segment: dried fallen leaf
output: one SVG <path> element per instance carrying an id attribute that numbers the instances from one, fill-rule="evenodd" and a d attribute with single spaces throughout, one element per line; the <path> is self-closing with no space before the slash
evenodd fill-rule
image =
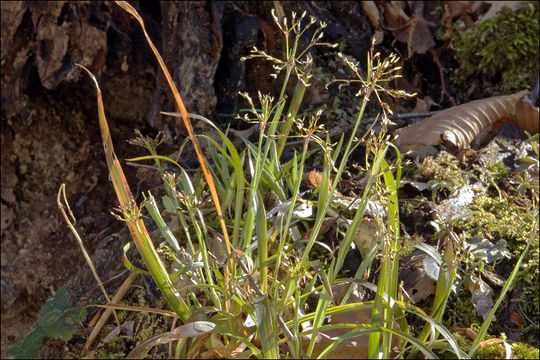
<path id="1" fill-rule="evenodd" d="M 316 170 L 312 170 L 312 171 L 305 173 L 303 177 L 303 180 L 311 186 L 311 187 L 316 188 L 320 186 L 322 182 L 322 177 L 323 179 L 322 173 Z"/>
<path id="2" fill-rule="evenodd" d="M 355 234 L 356 235 L 354 240 L 357 247 L 362 257 L 366 257 L 376 244 L 378 240 L 378 234 L 377 236 L 378 228 L 377 221 L 371 218 L 365 217 L 359 224 Z"/>
<path id="3" fill-rule="evenodd" d="M 427 22 L 421 17 L 415 14 L 411 19 L 408 29 L 407 46 L 408 44 L 408 59 L 415 53 L 424 54 L 435 45 L 432 35 Z"/>
<path id="4" fill-rule="evenodd" d="M 483 347 L 488 345 L 499 344 L 503 344 L 505 351 L 505 357 L 503 358 L 509 359 L 513 359 L 512 352 L 512 348 L 508 342 L 502 339 L 496 338 L 492 339 L 488 339 L 483 341 L 478 344 L 479 347 Z"/>
<path id="5" fill-rule="evenodd" d="M 453 32 L 453 28 L 452 23 L 455 18 L 467 18 L 466 23 L 472 23 L 472 19 L 468 14 L 474 11 L 473 7 L 478 7 L 482 2 L 470 1 L 448 1 L 444 6 L 444 13 L 442 17 L 442 20 L 445 25 L 445 32 L 443 36 L 444 39 L 451 39 Z"/>
<path id="6" fill-rule="evenodd" d="M 519 327 L 523 327 L 525 324 L 525 320 L 523 316 L 518 312 L 511 312 L 510 314 L 510 318 L 512 322 L 513 323 L 517 326 Z"/>
<path id="7" fill-rule="evenodd" d="M 399 278 L 403 283 L 403 287 L 408 297 L 415 303 L 417 303 L 427 298 L 435 293 L 435 282 L 433 278 L 437 279 L 439 267 L 433 259 L 427 254 L 421 250 L 417 250 L 412 253 L 403 257 L 402 261 L 403 263 L 400 270 Z"/>
<path id="8" fill-rule="evenodd" d="M 384 18 L 386 25 L 384 29 L 391 32 L 396 40 L 407 44 L 408 52 L 407 59 L 417 53 L 423 54 L 435 45 L 429 26 L 433 24 L 425 20 L 422 15 L 423 10 L 423 6 L 414 7 L 414 13 L 410 16 L 406 14 L 403 8 L 405 6 L 403 2 L 391 2 L 384 5 Z"/>
<path id="9" fill-rule="evenodd" d="M 374 1 L 362 1 L 361 4 L 363 12 L 365 13 L 369 20 L 372 26 L 376 29 L 380 29 L 379 18 L 380 18 L 380 14 L 378 9 Z"/>
<path id="10" fill-rule="evenodd" d="M 485 193 L 487 189 L 479 182 L 471 185 L 466 185 L 453 191 L 449 197 L 449 198 L 442 201 L 436 206 L 436 210 L 440 217 L 443 219 L 462 216 L 469 212 L 469 205 L 473 203 L 475 199 Z"/>
<path id="11" fill-rule="evenodd" d="M 344 340 L 328 353 L 326 359 L 356 359 L 368 357 L 368 353 L 369 335 L 360 336 Z M 330 324 L 346 323 L 365 324 L 371 323 L 371 310 L 360 310 L 341 314 L 334 315 L 330 317 Z M 334 342 L 332 338 L 344 335 L 352 330 L 349 328 L 339 328 L 337 329 L 331 329 L 324 332 L 320 332 L 317 337 L 313 352 L 311 355 L 313 358 L 317 357 L 324 349 Z M 305 351 L 310 340 L 302 342 Z"/>
<path id="12" fill-rule="evenodd" d="M 426 96 L 422 99 L 423 98 L 416 98 L 416 103 L 415 107 L 412 112 L 415 113 L 422 113 L 430 111 L 431 105 L 432 105 L 436 104 L 430 96 Z"/>
<path id="13" fill-rule="evenodd" d="M 323 179 L 323 174 L 317 170 L 313 170 L 311 171 L 303 174 L 302 179 L 307 185 L 314 188 L 318 188 L 322 183 Z M 343 196 L 338 192 L 340 191 L 335 190 L 334 194 L 338 196 Z M 329 186 L 333 186 L 330 183 Z"/>
<path id="14" fill-rule="evenodd" d="M 500 287 L 504 286 L 506 280 L 500 276 L 498 274 L 487 271 L 486 270 L 483 274 L 484 276 L 492 285 Z"/>
<path id="15" fill-rule="evenodd" d="M 403 43 L 407 43 L 408 36 L 407 35 L 407 24 L 410 18 L 404 11 L 401 7 L 394 3 L 387 3 L 384 9 L 384 18 L 386 25 L 386 30 L 390 30 L 393 34 L 395 39 Z"/>
<path id="16" fill-rule="evenodd" d="M 148 351 L 153 347 L 163 344 L 167 344 L 173 341 L 186 338 L 199 336 L 203 335 L 207 335 L 215 330 L 216 326 L 215 324 L 207 321 L 197 321 L 177 327 L 169 332 L 163 333 L 153 337 L 140 343 L 128 354 L 127 358 L 138 358 L 145 357 Z M 191 350 L 193 350 L 192 346 Z"/>
<path id="17" fill-rule="evenodd" d="M 472 340 L 474 340 L 476 338 L 477 334 L 478 333 L 469 328 L 454 328 L 454 332 L 463 334 L 470 338 Z"/>
<path id="18" fill-rule="evenodd" d="M 485 320 L 489 314 L 493 306 L 492 290 L 481 278 L 471 277 L 470 279 L 468 288 L 472 295 L 471 300 L 476 309 L 478 314 Z M 495 321 L 495 316 L 493 316 L 493 321 Z"/>
<path id="19" fill-rule="evenodd" d="M 476 257 L 487 263 L 490 263 L 497 260 L 501 259 L 505 257 L 510 259 L 511 255 L 510 253 L 506 248 L 506 240 L 501 240 L 496 244 L 491 243 L 489 240 L 481 237 L 473 237 L 469 240 L 464 242 L 464 248 L 465 248 Z"/>
<path id="20" fill-rule="evenodd" d="M 451 38 L 454 28 L 452 24 L 457 17 L 469 26 L 473 26 L 472 16 L 475 15 L 479 18 L 474 25 L 475 27 L 484 21 L 492 18 L 500 13 L 505 9 L 513 11 L 520 9 L 523 5 L 517 1 L 448 1 L 444 6 L 444 12 L 442 19 L 446 29 L 443 38 L 447 39 Z M 482 16 L 480 12 L 481 9 L 485 8 L 484 4 L 489 4 L 490 6 L 488 11 Z"/>
<path id="21" fill-rule="evenodd" d="M 529 91 L 525 90 L 514 94 L 488 98 L 474 101 L 458 106 L 450 108 L 430 117 L 401 129 L 396 130 L 397 136 L 396 144 L 402 153 L 411 150 L 410 157 L 424 157 L 436 154 L 435 145 L 444 144 L 450 150 L 455 152 L 466 149 L 475 137 L 488 127 L 499 121 L 509 122 L 525 130 L 530 130 L 534 133 L 538 133 L 538 109 L 531 109 L 524 98 L 528 95 Z"/>
<path id="22" fill-rule="evenodd" d="M 411 186 L 419 192 L 421 192 L 429 188 L 429 186 L 424 182 L 420 182 L 408 179 L 404 178 L 406 179 L 402 179 L 399 186 L 400 189 L 406 186 L 407 185 Z"/>

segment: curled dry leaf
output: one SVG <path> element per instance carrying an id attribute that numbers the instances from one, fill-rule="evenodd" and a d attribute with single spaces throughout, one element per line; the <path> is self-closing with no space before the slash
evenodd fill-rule
<path id="1" fill-rule="evenodd" d="M 435 145 L 445 144 L 450 151 L 459 151 L 468 148 L 472 140 L 485 129 L 497 122 L 508 122 L 532 133 L 538 133 L 538 108 L 534 108 L 527 100 L 528 89 L 514 94 L 488 98 L 474 101 L 445 110 L 435 115 L 396 131 L 397 135 L 396 145 L 402 153 L 411 150 L 410 157 L 423 157 L 436 154 Z"/>
<path id="2" fill-rule="evenodd" d="M 412 7 L 414 12 L 411 16 L 406 14 L 404 9 L 405 5 L 403 2 L 392 2 L 384 4 L 384 18 L 386 25 L 380 27 L 391 32 L 396 40 L 407 44 L 408 51 L 407 58 L 411 57 L 416 53 L 423 54 L 435 45 L 429 26 L 435 26 L 430 22 L 426 21 L 422 16 L 423 6 Z"/>
<path id="3" fill-rule="evenodd" d="M 533 105 L 527 96 L 520 101 L 516 105 L 516 110 L 515 117 L 509 122 L 523 130 L 527 130 L 530 134 L 539 133 L 539 109 Z"/>
<path id="4" fill-rule="evenodd" d="M 438 276 L 439 268 L 435 261 L 426 253 L 420 250 L 417 250 L 412 253 L 403 257 L 402 264 L 399 275 L 399 280 L 403 283 L 403 288 L 406 292 L 405 296 L 415 303 L 417 303 L 426 299 L 435 293 L 435 287 Z"/>
<path id="5" fill-rule="evenodd" d="M 377 29 L 380 29 L 380 24 L 379 20 L 380 18 L 380 14 L 378 9 L 377 6 L 374 1 L 364 1 L 362 2 L 361 3 L 362 9 L 365 14 L 368 18 L 372 26 Z"/>
<path id="6" fill-rule="evenodd" d="M 478 314 L 481 315 L 484 320 L 487 318 L 493 306 L 492 294 L 493 292 L 489 285 L 480 278 L 476 278 L 470 277 L 468 288 L 472 295 L 471 297 L 471 301 L 476 309 Z M 495 320 L 495 315 L 492 319 Z"/>

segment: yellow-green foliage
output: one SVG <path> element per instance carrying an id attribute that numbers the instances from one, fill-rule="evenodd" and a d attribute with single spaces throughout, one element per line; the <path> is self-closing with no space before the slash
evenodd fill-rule
<path id="1" fill-rule="evenodd" d="M 506 199 L 495 199 L 483 194 L 470 206 L 471 210 L 477 210 L 478 214 L 460 220 L 457 226 L 472 236 L 483 236 L 483 231 L 486 231 L 494 237 L 496 241 L 505 240 L 509 249 L 512 253 L 514 258 L 518 258 L 525 247 L 532 230 L 533 217 L 536 213 L 531 208 L 520 206 L 513 202 L 509 203 Z M 537 315 L 540 309 L 540 303 L 538 291 L 539 271 L 539 244 L 538 233 L 533 238 L 529 252 L 516 280 L 525 282 L 526 286 L 519 299 L 515 299 L 526 313 Z"/>
<path id="2" fill-rule="evenodd" d="M 474 307 L 471 302 L 470 292 L 464 287 L 462 287 L 458 295 L 452 294 L 449 300 L 449 305 L 446 312 L 444 323 L 449 329 L 456 327 L 469 327 L 473 329 L 479 329 L 482 323 L 482 319 Z"/>
<path id="3" fill-rule="evenodd" d="M 505 199 L 498 199 L 492 198 L 486 195 L 482 195 L 477 198 L 470 208 L 479 211 L 478 215 L 464 219 L 459 222 L 459 227 L 464 230 L 470 233 L 471 236 L 483 236 L 483 230 L 487 231 L 498 240 L 505 240 L 514 256 L 518 257 L 524 248 L 532 230 L 532 224 L 534 212 L 526 207 L 519 206 L 515 203 L 510 203 Z M 523 265 L 523 269 L 518 278 L 527 282 L 531 282 L 534 277 L 538 278 L 539 271 L 538 262 L 539 255 L 538 250 L 538 236 L 534 236 L 528 259 Z"/>
<path id="4" fill-rule="evenodd" d="M 477 25 L 471 29 L 459 29 L 462 24 L 456 23 L 456 31 L 451 40 L 451 47 L 455 50 L 459 68 L 455 77 L 456 82 L 463 86 L 468 86 L 471 77 L 483 76 L 483 88 L 495 87 L 504 93 L 511 93 L 524 88 L 537 76 L 539 57 L 539 2 L 529 2 L 516 12 L 506 11 Z"/>
<path id="5" fill-rule="evenodd" d="M 498 162 L 490 166 L 488 170 L 491 175 L 491 179 L 495 184 L 499 184 L 500 182 L 508 177 L 509 173 L 509 172 L 505 165 L 501 162 Z"/>
<path id="6" fill-rule="evenodd" d="M 506 351 L 503 343 L 499 342 L 478 347 L 472 358 L 475 359 L 506 359 Z M 539 357 L 539 349 L 525 343 L 519 342 L 513 343 L 509 341 L 512 351 L 512 359 L 535 359 Z M 470 346 L 473 341 L 463 334 L 454 332 L 453 334 L 455 337 L 460 347 L 467 352 L 470 350 Z M 446 352 L 441 354 L 440 353 L 440 358 L 454 358 L 452 353 Z M 500 338 L 504 339 L 507 337 L 502 334 Z M 492 336 L 487 336 L 486 340 L 493 338 Z"/>
<path id="7" fill-rule="evenodd" d="M 101 359 L 120 359 L 125 358 L 126 354 L 121 350 L 121 343 L 120 345 L 122 339 L 119 337 L 115 337 L 103 345 L 97 352 L 96 358 Z"/>
<path id="8" fill-rule="evenodd" d="M 525 343 L 519 342 L 520 343 L 516 343 L 512 344 L 513 357 L 517 359 L 538 359 L 540 355 L 539 353 L 539 349 Z"/>
<path id="9" fill-rule="evenodd" d="M 435 198 L 435 192 L 444 192 L 448 195 L 455 190 L 467 185 L 466 175 L 460 167 L 460 164 L 456 157 L 445 151 L 441 151 L 437 156 L 426 158 L 419 166 L 419 171 L 423 179 L 427 180 L 429 188 L 433 191 L 433 198 Z"/>

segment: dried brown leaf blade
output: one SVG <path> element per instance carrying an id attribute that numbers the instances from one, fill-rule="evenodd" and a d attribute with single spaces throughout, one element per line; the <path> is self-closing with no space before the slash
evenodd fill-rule
<path id="1" fill-rule="evenodd" d="M 140 209 L 135 201 L 119 160 L 115 154 L 111 136 L 106 117 L 101 91 L 96 78 L 88 69 L 78 63 L 77 65 L 86 71 L 94 83 L 96 89 L 98 114 L 99 122 L 106 160 L 109 171 L 109 177 L 113 184 L 120 206 L 119 210 L 122 215 L 122 220 L 125 221 L 136 246 L 152 276 L 155 280 L 170 306 L 184 322 L 189 316 L 190 310 L 184 300 L 178 296 L 166 269 L 157 252 L 147 230 L 143 219 L 140 215 Z"/>
<path id="2" fill-rule="evenodd" d="M 218 194 L 210 171 L 206 160 L 199 144 L 198 139 L 195 133 L 189 116 L 179 92 L 161 56 L 148 34 L 143 20 L 134 8 L 128 3 L 124 1 L 117 1 L 116 3 L 135 18 L 140 24 L 148 44 L 152 50 L 156 59 L 158 62 L 173 94 L 177 105 L 180 111 L 182 119 L 190 137 L 202 170 L 211 193 L 216 210 L 222 229 L 228 253 L 231 253 L 228 231 L 224 221 Z"/>

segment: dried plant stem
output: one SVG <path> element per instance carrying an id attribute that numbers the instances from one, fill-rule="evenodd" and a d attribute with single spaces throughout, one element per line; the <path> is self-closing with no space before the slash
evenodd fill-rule
<path id="1" fill-rule="evenodd" d="M 222 212 L 219 198 L 213 178 L 204 155 L 201 149 L 196 135 L 184 104 L 179 92 L 160 54 L 147 33 L 143 20 L 134 8 L 128 3 L 124 1 L 116 1 L 116 4 L 123 8 L 127 12 L 131 14 L 140 24 L 148 44 L 152 50 L 160 66 L 172 92 L 179 110 L 182 116 L 182 119 L 187 130 L 208 185 L 225 240 L 227 255 L 231 255 L 231 247 L 228 232 Z M 234 271 L 234 264 L 231 262 L 225 269 L 225 283 L 227 288 L 229 288 L 229 274 Z M 230 308 L 230 299 L 226 300 L 227 309 Z"/>
<path id="2" fill-rule="evenodd" d="M 112 303 L 109 296 L 98 274 L 88 253 L 85 248 L 83 242 L 74 226 L 76 220 L 71 210 L 65 194 L 65 184 L 63 183 L 60 187 L 57 197 L 57 203 L 60 210 L 69 228 L 74 235 L 79 245 L 87 263 L 93 275 L 105 298 L 109 304 L 113 304 Z M 113 311 L 117 325 L 120 326 L 120 322 L 116 312 Z M 62 197 L 69 213 L 69 218 L 61 201 L 61 197 Z"/>
<path id="3" fill-rule="evenodd" d="M 81 357 L 92 357 L 86 355 L 92 343 L 99 333 L 107 321 L 114 309 L 110 308 L 107 308 L 102 315 L 89 336 L 81 354 Z M 136 272 L 132 272 L 124 281 L 116 293 L 112 300 L 113 304 L 119 303 L 130 287 L 138 275 Z"/>

